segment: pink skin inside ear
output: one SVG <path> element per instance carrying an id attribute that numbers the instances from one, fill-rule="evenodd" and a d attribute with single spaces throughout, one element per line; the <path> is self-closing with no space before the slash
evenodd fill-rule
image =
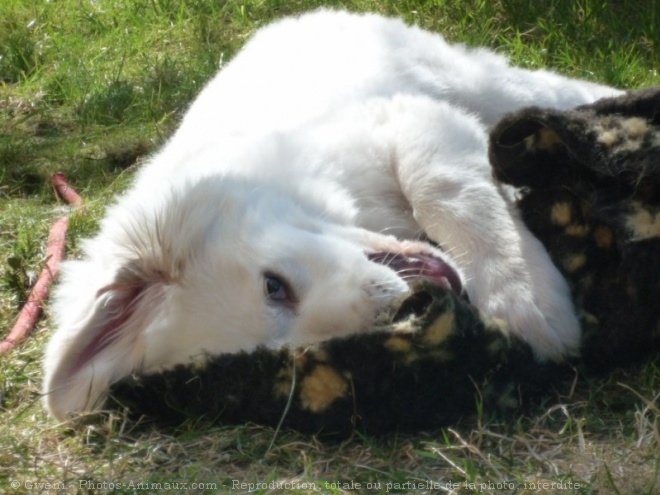
<path id="1" fill-rule="evenodd" d="M 130 286 L 113 284 L 100 289 L 97 294 L 97 297 L 109 292 L 113 292 L 113 295 L 108 303 L 111 308 L 109 312 L 111 315 L 85 346 L 82 352 L 77 355 L 71 370 L 71 374 L 75 374 L 92 359 L 112 343 L 118 336 L 121 329 L 134 313 L 138 302 L 145 290 L 145 285 L 136 285 Z"/>

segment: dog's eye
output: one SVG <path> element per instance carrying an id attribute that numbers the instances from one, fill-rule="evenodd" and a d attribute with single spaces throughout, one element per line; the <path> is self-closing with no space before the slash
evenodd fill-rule
<path id="1" fill-rule="evenodd" d="M 285 302 L 293 303 L 294 299 L 293 294 L 286 282 L 282 280 L 279 276 L 268 273 L 264 275 L 264 291 L 267 298 L 272 301 L 277 302 Z"/>

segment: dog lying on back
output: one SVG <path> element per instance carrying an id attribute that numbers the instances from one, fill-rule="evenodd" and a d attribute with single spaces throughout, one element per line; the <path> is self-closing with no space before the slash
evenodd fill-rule
<path id="1" fill-rule="evenodd" d="M 504 113 L 529 105 L 568 108 L 621 93 L 614 89 L 544 71 L 529 71 L 509 66 L 505 59 L 489 51 L 449 45 L 441 37 L 381 16 L 320 11 L 271 24 L 258 32 L 237 57 L 214 78 L 193 103 L 171 141 L 140 170 L 131 189 L 109 208 L 97 236 L 84 242 L 84 259 L 65 263 L 53 305 L 56 330 L 46 351 L 44 397 L 48 412 L 58 418 L 97 407 L 110 385 L 133 372 L 160 370 L 215 354 L 266 346 L 301 345 L 369 329 L 384 310 L 409 292 L 409 282 L 422 277 L 465 296 L 485 314 L 506 321 L 510 330 L 530 343 L 539 359 L 559 360 L 576 352 L 581 335 L 567 286 L 541 245 L 524 226 L 506 192 L 493 181 L 487 157 L 487 131 Z"/>

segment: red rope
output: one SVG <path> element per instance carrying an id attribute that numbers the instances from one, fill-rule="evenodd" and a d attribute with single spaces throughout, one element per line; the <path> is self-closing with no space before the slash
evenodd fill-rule
<path id="1" fill-rule="evenodd" d="M 50 228 L 47 244 L 46 255 L 46 264 L 42 270 L 26 302 L 19 313 L 16 323 L 4 341 L 0 342 L 0 354 L 8 352 L 17 344 L 25 340 L 32 330 L 43 309 L 43 302 L 47 299 L 50 286 L 58 272 L 60 262 L 64 259 L 66 234 L 68 225 L 68 218 L 64 217 L 57 220 Z M 68 184 L 63 174 L 59 173 L 51 176 L 51 182 L 62 199 L 74 206 L 82 205 L 82 199 Z"/>

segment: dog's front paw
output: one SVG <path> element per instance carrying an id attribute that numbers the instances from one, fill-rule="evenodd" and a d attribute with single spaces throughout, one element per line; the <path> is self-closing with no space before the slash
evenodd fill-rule
<path id="1" fill-rule="evenodd" d="M 512 334 L 528 342 L 539 359 L 549 359 L 558 361 L 578 353 L 580 342 L 580 326 L 571 299 L 568 285 L 548 258 L 545 263 L 541 263 L 498 271 L 501 276 L 492 277 L 489 283 L 478 283 L 473 285 L 471 299 L 476 306 L 490 316 L 504 320 Z"/>

